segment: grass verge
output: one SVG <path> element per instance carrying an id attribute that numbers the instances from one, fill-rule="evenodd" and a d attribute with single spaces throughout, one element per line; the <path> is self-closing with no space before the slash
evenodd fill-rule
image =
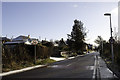
<path id="1" fill-rule="evenodd" d="M 9 64 L 5 66 L 2 68 L 2 72 L 6 72 L 10 71 L 17 70 L 25 68 L 30 67 L 37 65 L 43 65 L 51 63 L 56 62 L 55 60 L 48 58 L 46 59 L 38 59 L 36 60 L 36 64 L 35 64 L 32 62 L 28 62 L 20 63 L 12 62 L 12 64 Z"/>

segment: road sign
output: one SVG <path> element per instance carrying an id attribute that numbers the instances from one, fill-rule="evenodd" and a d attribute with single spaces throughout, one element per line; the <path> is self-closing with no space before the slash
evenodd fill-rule
<path id="1" fill-rule="evenodd" d="M 110 37 L 109 41 L 110 43 L 114 43 L 115 39 L 114 41 L 113 37 Z"/>
<path id="2" fill-rule="evenodd" d="M 37 40 L 33 40 L 32 43 L 34 45 L 38 44 L 38 41 Z"/>

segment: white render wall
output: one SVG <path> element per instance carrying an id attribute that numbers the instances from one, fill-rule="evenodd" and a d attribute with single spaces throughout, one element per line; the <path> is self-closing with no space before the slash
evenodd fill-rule
<path id="1" fill-rule="evenodd" d="M 120 42 L 120 2 L 119 0 L 118 7 L 118 39 Z"/>
<path id="2" fill-rule="evenodd" d="M 118 39 L 120 42 L 120 25 L 119 23 L 118 30 Z"/>

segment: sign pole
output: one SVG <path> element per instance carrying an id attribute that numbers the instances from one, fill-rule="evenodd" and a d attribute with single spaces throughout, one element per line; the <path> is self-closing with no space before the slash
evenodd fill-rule
<path id="1" fill-rule="evenodd" d="M 34 40 L 33 39 L 32 43 L 34 46 L 34 64 L 36 64 L 36 46 L 38 43 L 38 41 Z"/>

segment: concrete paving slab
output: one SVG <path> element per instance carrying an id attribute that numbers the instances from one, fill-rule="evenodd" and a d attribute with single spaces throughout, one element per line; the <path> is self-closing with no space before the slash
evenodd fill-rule
<path id="1" fill-rule="evenodd" d="M 114 75 L 113 74 L 113 73 L 107 66 L 104 60 L 99 56 L 98 55 L 99 67 L 100 71 L 100 75 L 101 79 L 107 78 L 110 79 L 118 78 Z"/>

